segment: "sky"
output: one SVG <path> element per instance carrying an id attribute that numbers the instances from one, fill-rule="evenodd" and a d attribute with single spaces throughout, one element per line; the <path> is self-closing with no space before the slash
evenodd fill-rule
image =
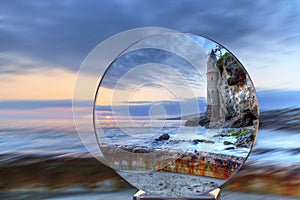
<path id="1" fill-rule="evenodd" d="M 126 30 L 141 27 L 162 27 L 202 35 L 220 43 L 232 52 L 244 65 L 258 91 L 258 96 L 263 108 L 270 109 L 280 107 L 294 107 L 300 105 L 300 77 L 299 57 L 300 37 L 300 1 L 295 0 L 290 2 L 282 1 L 233 1 L 226 0 L 221 2 L 190 0 L 183 1 L 149 0 L 115 0 L 105 1 L 89 0 L 85 1 L 73 0 L 55 0 L 51 1 L 23 0 L 1 0 L 0 6 L 0 119 L 72 119 L 71 104 L 73 89 L 77 71 L 85 58 L 92 49 L 102 41 L 113 35 Z M 87 80 L 91 74 L 85 74 Z"/>

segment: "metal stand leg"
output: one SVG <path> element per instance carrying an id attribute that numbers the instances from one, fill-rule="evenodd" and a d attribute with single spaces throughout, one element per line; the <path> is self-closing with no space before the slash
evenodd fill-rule
<path id="1" fill-rule="evenodd" d="M 198 196 L 186 198 L 172 197 L 161 197 L 145 193 L 144 191 L 140 190 L 133 196 L 133 200 L 220 200 L 220 188 L 215 188 L 217 189 L 213 190 L 210 192 L 209 193 Z"/>

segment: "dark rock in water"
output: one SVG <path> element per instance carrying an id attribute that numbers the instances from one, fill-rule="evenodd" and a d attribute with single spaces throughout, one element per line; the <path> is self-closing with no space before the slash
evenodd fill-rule
<path id="1" fill-rule="evenodd" d="M 195 126 L 199 126 L 199 120 L 197 119 L 193 120 L 187 120 L 185 124 L 185 126 L 190 126 L 194 127 Z"/>
<path id="2" fill-rule="evenodd" d="M 184 140 L 169 140 L 171 141 L 167 142 L 167 144 L 171 144 L 172 145 L 177 144 L 183 141 Z"/>
<path id="3" fill-rule="evenodd" d="M 121 149 L 128 152 L 132 152 L 134 147 L 135 146 L 127 145 L 123 145 L 119 147 Z"/>
<path id="4" fill-rule="evenodd" d="M 234 147 L 228 147 L 223 150 L 232 150 L 236 148 Z"/>
<path id="5" fill-rule="evenodd" d="M 143 146 L 127 145 L 122 145 L 118 147 L 123 150 L 128 152 L 139 153 L 148 153 L 153 151 L 153 149 L 151 148 L 146 147 L 148 146 Z"/>
<path id="6" fill-rule="evenodd" d="M 195 144 L 202 143 L 209 143 L 213 144 L 214 142 L 209 140 L 203 139 L 195 139 L 197 140 L 193 140 L 194 145 Z"/>
<path id="7" fill-rule="evenodd" d="M 154 140 L 156 141 L 169 140 L 170 138 L 169 134 L 166 133 L 162 135 L 158 138 Z"/>
<path id="8" fill-rule="evenodd" d="M 153 151 L 153 149 L 145 147 L 137 147 L 133 149 L 133 153 L 149 153 Z"/>
<path id="9" fill-rule="evenodd" d="M 233 143 L 226 141 L 225 140 L 223 144 L 226 145 L 232 145 Z"/>
<path id="10" fill-rule="evenodd" d="M 202 142 L 207 143 L 214 144 L 214 142 L 209 140 L 205 140 Z"/>
<path id="11" fill-rule="evenodd" d="M 151 148 L 145 147 L 147 146 L 143 146 L 127 145 L 122 145 L 120 146 L 119 147 L 119 148 L 125 151 L 135 153 L 148 153 L 153 151 L 153 149 Z"/>
<path id="12" fill-rule="evenodd" d="M 195 145 L 199 143 L 198 141 L 194 140 L 193 143 Z"/>
<path id="13" fill-rule="evenodd" d="M 254 140 L 254 135 L 251 133 L 248 134 L 243 136 L 239 138 L 238 139 L 234 144 L 237 148 L 238 147 L 251 148 L 252 145 Z"/>
<path id="14" fill-rule="evenodd" d="M 185 126 L 202 126 L 208 128 L 237 128 L 250 126 L 254 125 L 255 120 L 257 120 L 257 117 L 248 109 L 242 112 L 241 112 L 239 116 L 237 116 L 230 112 L 226 113 L 225 117 L 225 121 L 212 121 L 206 117 L 204 116 L 199 119 L 194 119 L 188 120 L 186 121 Z"/>
<path id="15" fill-rule="evenodd" d="M 195 119 L 187 120 L 185 124 L 185 126 L 201 126 L 208 127 L 209 125 L 210 120 L 205 116 L 200 117 L 199 119 Z"/>

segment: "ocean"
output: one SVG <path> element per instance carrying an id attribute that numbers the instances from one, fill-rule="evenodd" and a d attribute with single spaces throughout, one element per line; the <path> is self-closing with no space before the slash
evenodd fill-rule
<path id="1" fill-rule="evenodd" d="M 32 155 L 37 159 L 68 157 L 81 158 L 92 157 L 82 144 L 76 131 L 73 121 L 0 121 L 0 164 L 1 170 L 8 165 L 25 165 L 33 161 L 29 159 L 24 161 L 24 156 Z M 253 150 L 245 164 L 247 166 L 251 166 L 257 169 L 261 169 L 271 167 L 287 169 L 298 169 L 300 164 L 300 153 L 299 132 L 282 130 L 260 129 Z M 135 124 L 145 132 L 134 133 L 136 140 L 129 140 L 134 135 L 124 134 L 122 140 L 120 140 L 120 134 L 116 134 L 116 130 L 115 126 L 108 123 L 104 127 L 106 134 L 111 132 L 115 134 L 109 138 L 115 143 L 123 144 L 129 142 L 144 145 L 149 145 L 148 141 L 152 141 L 160 135 L 164 133 L 170 133 L 171 138 L 184 139 L 189 138 L 198 139 L 205 135 L 212 138 L 212 135 L 201 128 L 194 129 L 193 135 L 184 134 L 180 138 L 176 131 L 179 121 L 171 121 L 165 124 L 165 128 L 161 129 L 161 122 L 150 126 L 145 122 L 142 121 Z M 83 199 L 86 197 L 93 199 L 102 199 L 108 196 L 115 196 L 114 200 L 121 199 L 130 199 L 130 196 L 134 190 L 129 190 L 117 192 L 113 192 L 109 190 L 99 191 L 95 191 L 91 193 L 66 186 L 64 190 L 63 188 L 58 192 L 52 193 L 43 189 L 38 189 L 38 195 L 35 191 L 33 195 L 44 197 L 36 199 L 77 199 Z M 24 194 L 19 188 L 17 191 L 6 192 L 1 194 L 4 199 L 28 199 L 20 197 L 29 194 L 27 190 Z M 213 146 L 204 146 L 200 148 L 209 148 L 212 151 L 230 154 L 233 152 L 228 151 L 224 151 L 223 141 L 219 141 Z M 175 146 L 164 144 L 166 148 L 177 148 L 181 149 L 196 148 L 192 144 L 183 144 Z M 182 133 L 192 132 L 188 128 L 182 128 Z M 239 152 L 240 155 L 247 156 L 247 150 Z M 269 196 L 263 196 L 260 198 L 257 194 L 256 199 L 268 199 Z M 230 196 L 233 194 L 226 190 L 225 196 Z M 128 132 L 133 128 L 124 126 Z M 248 195 L 241 193 L 240 196 Z M 145 138 L 150 138 L 150 140 L 145 140 Z M 288 199 L 287 197 L 281 199 Z"/>
<path id="2" fill-rule="evenodd" d="M 90 155 L 82 144 L 75 128 L 73 121 L 0 121 L 0 154 L 24 155 L 28 154 L 52 156 L 63 155 Z M 252 153 L 248 159 L 248 162 L 264 165 L 275 165 L 290 166 L 300 164 L 300 145 L 299 141 L 300 133 L 282 130 L 260 129 Z M 170 133 L 171 137 L 176 137 L 177 122 L 172 121 L 162 130 L 158 131 L 153 127 L 147 132 L 145 128 L 140 128 L 146 132 L 143 136 L 143 133 L 139 132 L 140 136 L 135 134 L 135 140 L 127 140 L 126 138 L 133 139 L 129 134 L 124 134 L 120 141 L 120 134 L 113 135 L 110 139 L 116 143 L 138 143 L 141 145 L 149 145 L 144 138 L 147 133 L 155 133 L 147 136 L 151 139 L 155 138 L 159 135 L 166 132 Z M 198 139 L 202 137 L 204 129 L 199 128 L 196 133 L 188 136 L 185 134 L 181 134 L 175 138 L 179 140 L 188 138 L 192 139 Z M 214 147 L 211 151 L 220 152 L 224 146 L 222 139 Z M 190 144 L 184 144 L 180 145 L 172 146 L 177 148 L 186 149 L 194 147 Z M 107 133 L 112 132 L 116 133 L 117 127 L 105 127 Z M 181 130 L 183 133 L 188 132 L 189 128 Z M 221 151 L 230 154 L 230 151 Z M 241 152 L 242 155 L 246 155 L 245 152 Z M 209 134 L 209 132 L 205 132 L 205 134 Z M 273 159 L 275 157 L 281 159 Z M 206 147 L 211 149 L 213 147 Z M 169 146 L 165 144 L 167 148 Z"/>
<path id="3" fill-rule="evenodd" d="M 183 152 L 194 151 L 200 151 L 241 157 L 246 158 L 250 152 L 248 148 L 225 149 L 229 147 L 234 147 L 234 143 L 238 140 L 235 136 L 223 137 L 216 136 L 230 130 L 228 129 L 207 129 L 201 126 L 195 127 L 188 127 L 184 126 L 185 120 L 154 120 L 149 123 L 147 120 L 121 121 L 117 124 L 108 120 L 100 122 L 102 129 L 98 129 L 98 138 L 100 143 L 114 145 L 127 145 L 140 146 L 153 149 L 165 149 L 178 150 Z M 167 134 L 171 137 L 166 141 L 156 141 L 162 134 Z M 204 140 L 207 142 L 195 143 L 192 141 Z M 231 145 L 224 145 L 225 141 L 232 143 Z"/>

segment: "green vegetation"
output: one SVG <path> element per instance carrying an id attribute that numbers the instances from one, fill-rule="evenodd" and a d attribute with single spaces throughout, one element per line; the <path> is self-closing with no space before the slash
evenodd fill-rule
<path id="1" fill-rule="evenodd" d="M 230 54 L 227 52 L 225 54 L 220 57 L 217 61 L 217 67 L 220 68 L 221 66 L 222 61 L 226 59 Z"/>
<path id="2" fill-rule="evenodd" d="M 246 135 L 250 133 L 250 131 L 248 130 L 231 130 L 227 132 L 226 135 L 226 136 L 230 136 L 241 137 Z"/>

